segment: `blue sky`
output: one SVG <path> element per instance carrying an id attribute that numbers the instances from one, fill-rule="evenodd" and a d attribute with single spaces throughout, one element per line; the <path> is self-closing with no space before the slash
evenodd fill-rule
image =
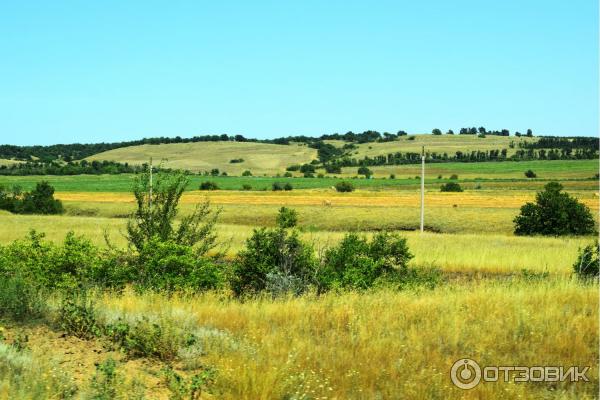
<path id="1" fill-rule="evenodd" d="M 311 135 L 372 129 L 393 132 L 402 129 L 414 134 L 464 126 L 481 126 L 555 135 L 598 135 L 598 1 L 515 1 L 270 1 L 171 1 L 57 1 L 0 2 L 0 143 L 29 144 L 117 141 L 156 136 L 186 136 L 225 133 L 264 138 L 301 134 Z"/>

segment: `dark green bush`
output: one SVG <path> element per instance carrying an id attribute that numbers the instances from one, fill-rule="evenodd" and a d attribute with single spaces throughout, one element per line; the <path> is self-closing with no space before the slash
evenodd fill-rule
<path id="1" fill-rule="evenodd" d="M 242 186 L 242 190 L 243 190 L 247 191 L 252 190 L 252 186 L 248 184 L 243 184 Z"/>
<path id="2" fill-rule="evenodd" d="M 562 185 L 556 182 L 549 182 L 543 191 L 537 193 L 535 203 L 527 203 L 521 207 L 520 214 L 514 219 L 515 227 L 515 234 L 520 235 L 585 235 L 594 233 L 595 223 L 589 208 L 567 193 L 562 192 Z"/>
<path id="3" fill-rule="evenodd" d="M 339 192 L 350 192 L 354 191 L 354 186 L 349 182 L 344 181 L 337 183 L 335 186 L 336 191 Z"/>
<path id="4" fill-rule="evenodd" d="M 359 175 L 363 175 L 368 178 L 371 176 L 372 176 L 372 172 L 369 168 L 365 166 L 362 166 L 358 168 L 357 172 Z"/>
<path id="5" fill-rule="evenodd" d="M 237 296 L 246 295 L 252 295 L 268 289 L 274 294 L 285 292 L 290 292 L 298 294 L 306 290 L 313 281 L 314 273 L 317 262 L 314 256 L 314 249 L 301 241 L 296 231 L 288 229 L 295 226 L 297 218 L 294 210 L 283 207 L 280 211 L 277 220 L 279 226 L 274 229 L 263 228 L 254 230 L 252 236 L 246 240 L 246 248 L 239 253 L 233 263 L 230 284 L 233 291 Z"/>
<path id="6" fill-rule="evenodd" d="M 529 169 L 530 170 L 525 171 L 524 175 L 528 178 L 536 178 L 537 176 L 535 172 L 533 170 Z"/>
<path id="7" fill-rule="evenodd" d="M 289 191 L 293 190 L 293 186 L 289 183 L 285 183 L 283 187 L 283 188 L 285 191 Z"/>
<path id="8" fill-rule="evenodd" d="M 12 319 L 18 321 L 30 320 L 42 316 L 45 309 L 44 293 L 40 286 L 18 275 L 0 278 L 0 317 Z"/>
<path id="9" fill-rule="evenodd" d="M 440 191 L 443 192 L 463 192 L 463 190 L 459 184 L 455 182 L 449 182 L 444 184 L 440 187 Z"/>
<path id="10" fill-rule="evenodd" d="M 409 251 L 406 240 L 398 235 L 383 232 L 375 235 L 369 243 L 367 238 L 354 233 L 348 233 L 338 245 L 326 251 L 317 275 L 318 285 L 320 291 L 336 288 L 366 289 L 373 286 L 377 280 L 387 277 L 392 279 L 397 275 L 406 271 L 408 262 L 413 256 Z"/>
<path id="11" fill-rule="evenodd" d="M 171 291 L 179 289 L 206 290 L 221 287 L 223 280 L 222 269 L 212 260 L 200 255 L 189 245 L 176 243 L 170 240 L 164 241 L 156 237 L 143 244 L 144 246 L 139 252 L 135 281 L 136 286 L 146 289 Z"/>
<path id="12" fill-rule="evenodd" d="M 199 189 L 202 190 L 217 190 L 219 189 L 218 185 L 214 182 L 210 181 L 204 181 L 199 185 Z"/>
<path id="13" fill-rule="evenodd" d="M 20 189 L 16 187 L 9 193 L 4 187 L 0 187 L 0 208 L 14 213 L 25 214 L 60 214 L 64 212 L 63 206 L 61 201 L 54 198 L 54 189 L 46 180 L 36 184 L 36 188 L 30 192 L 22 193 Z"/>
<path id="14" fill-rule="evenodd" d="M 286 171 L 283 176 L 286 177 L 293 177 L 293 174 L 291 172 L 287 171 Z"/>
<path id="15" fill-rule="evenodd" d="M 242 176 L 252 176 L 252 175 L 251 171 L 247 170 L 245 170 L 244 172 L 243 170 Z"/>
<path id="16" fill-rule="evenodd" d="M 297 224 L 298 218 L 297 211 L 293 209 L 285 207 L 281 207 L 279 210 L 276 221 L 278 226 L 282 228 L 294 228 Z"/>
<path id="17" fill-rule="evenodd" d="M 581 278 L 585 278 L 598 277 L 600 265 L 599 260 L 600 244 L 597 242 L 589 245 L 579 251 L 578 257 L 573 267 L 575 273 Z"/>
<path id="18" fill-rule="evenodd" d="M 458 179 L 458 175 L 456 174 L 452 174 L 450 177 L 451 180 L 456 180 Z"/>
<path id="19" fill-rule="evenodd" d="M 68 334 L 84 339 L 90 339 L 101 334 L 102 330 L 96 319 L 95 303 L 91 296 L 84 290 L 77 291 L 76 290 L 64 292 L 61 302 L 58 314 L 58 325 Z"/>
<path id="20" fill-rule="evenodd" d="M 281 183 L 277 182 L 273 182 L 272 186 L 272 190 L 275 191 L 282 191 L 283 189 L 283 185 Z"/>

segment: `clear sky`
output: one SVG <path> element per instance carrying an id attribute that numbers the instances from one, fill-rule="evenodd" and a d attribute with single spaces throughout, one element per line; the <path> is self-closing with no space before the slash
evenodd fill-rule
<path id="1" fill-rule="evenodd" d="M 596 0 L 553 0 L 315 1 L 71 1 L 0 1 L 0 143 L 27 144 L 116 141 L 156 136 L 187 136 L 228 133 L 260 138 L 369 130 L 418 133 L 472 126 L 523 131 L 530 127 L 537 134 L 593 136 L 598 134 L 598 8 Z"/>

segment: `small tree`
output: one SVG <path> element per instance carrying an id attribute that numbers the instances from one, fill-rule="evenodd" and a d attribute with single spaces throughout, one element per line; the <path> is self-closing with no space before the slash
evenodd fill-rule
<path id="1" fill-rule="evenodd" d="M 275 191 L 282 191 L 283 189 L 283 185 L 281 183 L 277 182 L 273 182 L 272 186 L 272 190 Z"/>
<path id="2" fill-rule="evenodd" d="M 144 173 L 139 176 L 134 185 L 133 192 L 136 200 L 137 210 L 130 216 L 127 226 L 127 236 L 130 244 L 139 251 L 143 249 L 146 243 L 155 238 L 165 242 L 169 241 L 179 245 L 195 246 L 196 254 L 203 255 L 216 246 L 216 236 L 214 229 L 220 210 L 212 211 L 208 201 L 198 205 L 190 215 L 182 217 L 179 224 L 175 225 L 175 219 L 178 214 L 178 205 L 181 197 L 188 183 L 188 177 L 181 173 L 161 172 L 154 175 L 154 183 L 150 186 L 150 173 Z"/>
<path id="3" fill-rule="evenodd" d="M 288 182 L 284 184 L 283 188 L 285 191 L 289 191 L 293 190 L 293 186 Z"/>
<path id="4" fill-rule="evenodd" d="M 447 183 L 442 185 L 440 189 L 441 192 L 463 192 L 463 190 L 459 184 L 455 182 L 449 182 Z"/>
<path id="5" fill-rule="evenodd" d="M 440 129 L 435 128 L 435 129 L 432 130 L 432 134 L 435 135 L 442 135 L 442 133 Z"/>
<path id="6" fill-rule="evenodd" d="M 15 208 L 15 212 L 27 214 L 60 214 L 64 211 L 63 206 L 61 201 L 54 198 L 54 188 L 47 181 L 43 181 L 36 184 L 36 188 L 30 192 L 26 192 L 23 196 L 22 200 Z"/>
<path id="7" fill-rule="evenodd" d="M 252 176 L 252 174 L 250 170 L 245 170 L 244 172 L 243 170 L 242 176 Z"/>
<path id="8" fill-rule="evenodd" d="M 520 235 L 533 235 L 537 234 L 546 235 L 582 235 L 593 234 L 595 223 L 589 208 L 570 195 L 562 192 L 562 185 L 556 182 L 550 182 L 545 185 L 544 191 L 536 193 L 536 203 L 527 203 L 521 207 L 520 214 L 514 219 L 515 227 L 515 234 Z"/>
<path id="9" fill-rule="evenodd" d="M 296 223 L 295 211 L 282 207 L 277 218 L 278 227 L 274 229 L 263 228 L 254 230 L 252 235 L 246 242 L 246 248 L 239 253 L 233 264 L 230 282 L 233 292 L 238 296 L 256 294 L 267 289 L 273 294 L 291 292 L 295 294 L 303 293 L 314 280 L 314 272 L 317 264 L 314 254 L 314 249 L 300 240 L 297 232 L 293 228 Z"/>
<path id="10" fill-rule="evenodd" d="M 200 190 L 217 190 L 219 189 L 218 185 L 214 182 L 210 181 L 204 181 L 206 182 L 202 182 L 199 187 Z"/>
<path id="11" fill-rule="evenodd" d="M 362 166 L 358 168 L 357 172 L 359 175 L 363 175 L 367 178 L 368 178 L 372 175 L 372 171 L 367 167 L 366 166 Z"/>
<path id="12" fill-rule="evenodd" d="M 336 191 L 339 192 L 350 192 L 354 191 L 354 186 L 349 182 L 344 181 L 337 183 L 335 186 Z"/>
<path id="13" fill-rule="evenodd" d="M 532 170 L 528 169 L 529 170 L 525 171 L 525 176 L 528 178 L 536 178 L 537 176 Z"/>

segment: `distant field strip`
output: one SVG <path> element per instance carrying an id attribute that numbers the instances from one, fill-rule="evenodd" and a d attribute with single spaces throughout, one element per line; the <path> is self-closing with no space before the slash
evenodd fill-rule
<path id="1" fill-rule="evenodd" d="M 570 274 L 579 249 L 595 239 L 590 237 L 577 238 L 565 237 L 561 238 L 543 237 L 518 237 L 496 234 L 445 234 L 410 232 L 401 232 L 408 240 L 410 249 L 415 256 L 410 265 L 419 266 L 436 266 L 447 272 L 472 273 L 476 272 L 501 274 L 520 273 L 522 269 L 537 271 L 547 271 L 553 274 L 566 275 Z M 119 246 L 125 246 L 125 219 L 115 218 L 57 216 L 29 216 L 0 213 L 0 244 L 5 244 L 13 240 L 25 237 L 31 228 L 41 232 L 45 232 L 50 240 L 61 241 L 69 230 L 85 235 L 98 245 L 105 246 L 104 235 L 105 231 L 112 241 Z M 217 229 L 219 241 L 228 245 L 228 257 L 232 257 L 244 247 L 244 242 L 251 235 L 253 227 L 249 226 L 228 224 L 218 224 Z M 316 232 L 304 231 L 301 237 L 314 244 L 317 249 L 336 244 L 343 236 L 345 232 L 316 231 Z"/>
<path id="2" fill-rule="evenodd" d="M 415 206 L 420 204 L 420 196 L 418 192 L 409 193 L 405 191 L 392 194 L 388 192 L 375 192 L 346 195 L 333 193 L 327 195 L 320 192 L 303 192 L 281 193 L 273 192 L 246 194 L 242 192 L 224 192 L 220 191 L 208 192 L 185 192 L 181 200 L 182 204 L 196 204 L 208 199 L 215 205 L 226 204 L 255 205 L 284 205 L 288 206 L 299 205 L 348 206 L 375 206 L 379 207 L 396 206 Z M 455 193 L 429 192 L 426 195 L 426 205 L 433 207 L 458 207 L 467 206 L 485 208 L 517 208 L 529 201 L 534 201 L 534 193 L 503 193 L 499 192 L 485 193 L 475 193 L 471 192 Z M 134 202 L 132 194 L 120 193 L 59 192 L 55 196 L 63 201 L 94 202 Z M 593 209 L 598 209 L 598 199 L 591 194 L 585 193 L 578 196 L 584 204 Z"/>

